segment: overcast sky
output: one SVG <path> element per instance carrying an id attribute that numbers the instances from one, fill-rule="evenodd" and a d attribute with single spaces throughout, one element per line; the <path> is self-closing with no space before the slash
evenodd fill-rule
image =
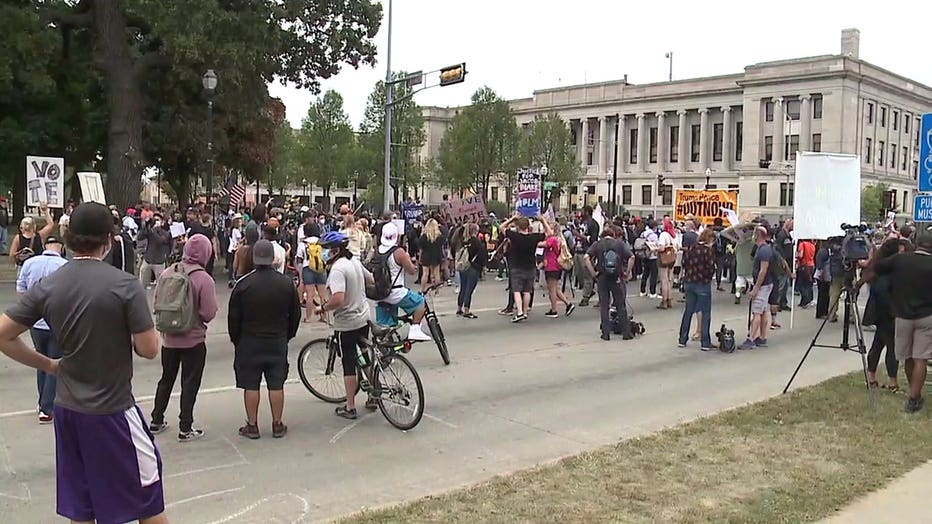
<path id="1" fill-rule="evenodd" d="M 619 79 L 627 74 L 630 83 L 660 82 L 668 78 L 666 52 L 673 51 L 673 79 L 680 79 L 741 72 L 746 65 L 765 61 L 839 53 L 841 29 L 856 26 L 861 32 L 860 58 L 929 86 L 932 82 L 932 71 L 924 54 L 929 9 L 924 0 L 851 1 L 827 0 L 782 0 L 775 2 L 716 0 L 626 0 L 393 0 L 392 66 L 394 70 L 432 70 L 461 62 L 467 62 L 467 82 L 453 86 L 432 88 L 415 96 L 420 105 L 457 106 L 467 104 L 473 91 L 486 84 L 508 99 L 529 97 L 537 89 Z M 346 69 L 338 75 L 322 82 L 322 90 L 335 89 L 343 95 L 347 112 L 354 126 L 358 126 L 374 83 L 385 76 L 387 17 L 376 38 L 379 56 L 376 68 Z M 283 99 L 291 125 L 298 127 L 314 97 L 308 92 L 275 83 L 270 93 Z"/>

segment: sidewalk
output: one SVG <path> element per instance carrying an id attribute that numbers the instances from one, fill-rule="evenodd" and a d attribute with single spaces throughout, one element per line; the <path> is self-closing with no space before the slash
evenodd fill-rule
<path id="1" fill-rule="evenodd" d="M 875 524 L 891 523 L 902 524 L 914 523 L 918 524 L 932 522 L 932 501 L 928 497 L 932 479 L 932 462 L 928 462 L 894 481 L 882 489 L 870 494 L 842 510 L 834 516 L 823 521 L 823 524 L 857 524 L 868 522 Z"/>

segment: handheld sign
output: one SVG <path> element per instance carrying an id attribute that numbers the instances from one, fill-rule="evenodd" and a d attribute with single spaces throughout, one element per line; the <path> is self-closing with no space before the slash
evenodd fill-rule
<path id="1" fill-rule="evenodd" d="M 94 202 L 106 204 L 106 202 L 100 174 L 95 172 L 79 172 L 77 174 L 81 187 L 83 202 Z"/>
<path id="2" fill-rule="evenodd" d="M 675 199 L 675 221 L 684 221 L 687 215 L 693 215 L 701 224 L 711 225 L 716 218 L 728 219 L 727 211 L 738 213 L 738 192 L 734 190 L 701 190 L 677 189 Z"/>
<path id="3" fill-rule="evenodd" d="M 541 198 L 542 192 L 540 175 L 536 169 L 520 169 L 518 173 L 516 208 L 517 212 L 523 216 L 528 217 L 535 217 L 539 215 L 541 211 Z"/>
<path id="4" fill-rule="evenodd" d="M 487 216 L 485 204 L 481 196 L 476 195 L 460 199 L 450 200 L 441 204 L 441 212 L 453 225 L 458 225 L 469 222 L 477 222 L 481 219 Z"/>
<path id="5" fill-rule="evenodd" d="M 46 202 L 49 208 L 63 208 L 64 200 L 64 159 L 55 157 L 26 156 L 26 194 L 27 206 L 36 207 L 42 202 Z"/>
<path id="6" fill-rule="evenodd" d="M 807 239 L 826 239 L 844 234 L 839 225 L 860 223 L 861 170 L 859 157 L 854 155 L 802 152 L 797 156 L 794 189 L 794 231 L 796 238 Z"/>

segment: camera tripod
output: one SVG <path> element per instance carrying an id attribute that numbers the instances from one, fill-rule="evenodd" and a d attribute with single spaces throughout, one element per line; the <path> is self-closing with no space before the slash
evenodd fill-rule
<path id="1" fill-rule="evenodd" d="M 842 338 L 841 345 L 827 345 L 818 343 L 819 338 L 830 319 L 830 316 L 826 316 L 784 389 L 783 394 L 787 392 L 810 353 L 814 347 L 841 349 L 845 351 L 857 351 L 861 356 L 865 385 L 868 391 L 869 404 L 873 407 L 875 403 L 874 393 L 870 386 L 868 375 L 867 350 L 860 313 L 857 306 L 857 292 L 854 288 L 854 267 L 846 270 L 844 285 L 842 292 L 844 299 Z M 853 320 L 856 345 L 852 347 L 850 343 L 850 332 Z M 840 295 L 839 301 L 843 299 Z"/>

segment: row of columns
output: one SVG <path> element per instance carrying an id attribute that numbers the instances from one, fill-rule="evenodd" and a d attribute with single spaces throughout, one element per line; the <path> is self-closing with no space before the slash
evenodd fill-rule
<path id="1" fill-rule="evenodd" d="M 687 171 L 690 163 L 691 134 L 686 110 L 678 110 L 677 163 L 677 171 Z M 615 145 L 608 127 L 610 116 L 599 117 L 599 140 L 594 142 L 598 152 L 598 166 L 602 172 L 610 172 L 610 164 L 609 155 Z M 648 172 L 650 142 L 646 114 L 637 113 L 637 155 L 636 170 L 640 172 Z M 698 162 L 702 171 L 711 166 L 711 130 L 708 108 L 700 108 L 700 152 Z M 660 170 L 665 171 L 669 169 L 667 152 L 669 148 L 669 130 L 666 124 L 666 111 L 654 113 L 657 120 L 657 163 Z M 730 170 L 733 153 L 732 138 L 732 108 L 724 105 L 721 109 L 723 116 L 722 164 L 725 171 Z M 618 165 L 619 172 L 627 170 L 629 141 L 626 124 L 627 120 L 626 115 L 619 115 L 617 119 L 620 127 Z M 588 161 L 589 119 L 584 117 L 580 122 L 581 137 L 578 141 L 579 157 L 585 168 Z M 773 146 L 783 154 L 782 145 L 778 149 L 776 139 Z M 808 134 L 807 127 L 808 121 L 804 120 L 804 132 Z M 782 144 L 782 132 L 779 139 Z"/>
<path id="2" fill-rule="evenodd" d="M 774 111 L 774 120 L 773 143 L 774 147 L 773 156 L 773 160 L 777 162 L 782 162 L 787 160 L 785 153 L 785 135 L 788 135 L 785 125 L 787 121 L 783 97 L 777 97 L 773 99 Z M 800 103 L 800 118 L 799 151 L 808 151 L 811 147 L 811 96 L 807 94 L 799 95 Z"/>

